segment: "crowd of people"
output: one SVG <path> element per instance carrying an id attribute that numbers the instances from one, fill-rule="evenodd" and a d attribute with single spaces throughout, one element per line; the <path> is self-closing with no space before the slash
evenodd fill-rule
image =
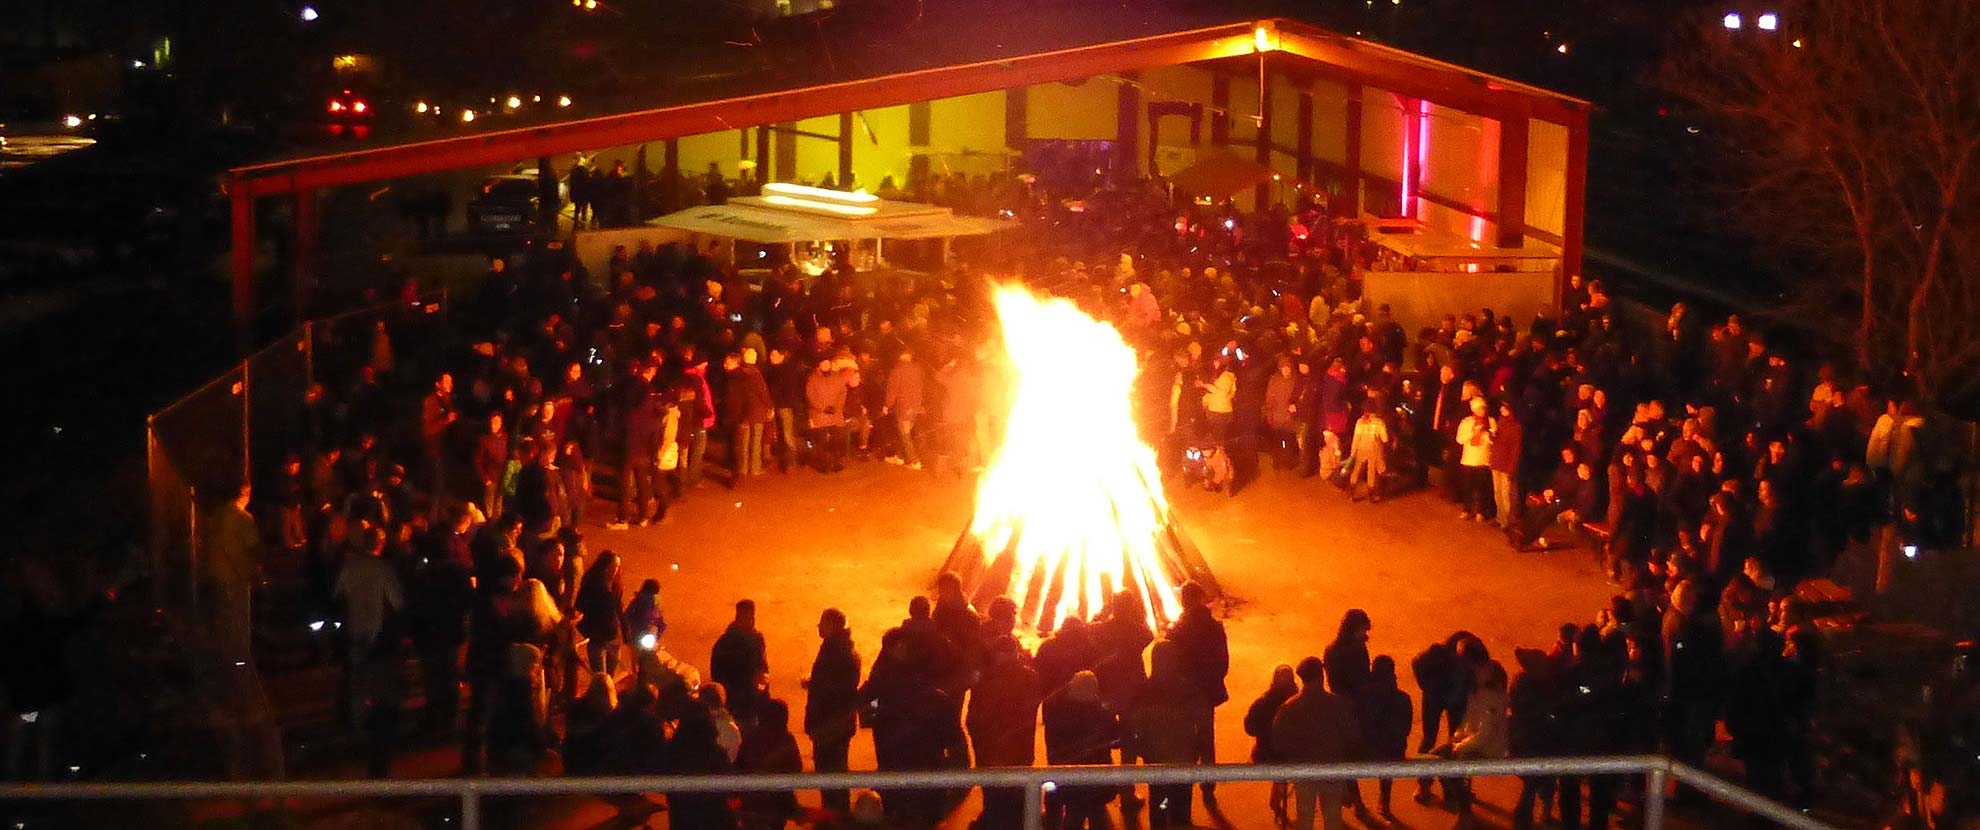
<path id="1" fill-rule="evenodd" d="M 605 274 L 548 258 L 514 269 L 495 259 L 478 293 L 452 311 L 458 330 L 448 343 L 406 349 L 387 326 L 342 347 L 350 359 L 304 395 L 294 455 L 220 510 L 213 535 L 222 616 L 248 620 L 253 573 L 286 574 L 345 664 L 344 711 L 370 738 L 372 772 L 385 774 L 401 731 L 400 665 L 418 659 L 427 728 L 459 735 L 466 770 L 535 771 L 555 752 L 567 774 L 801 770 L 798 731 L 809 737 L 815 770 L 845 770 L 850 742 L 867 728 L 882 770 L 1032 764 L 1041 722 L 1047 763 L 1196 763 L 1214 760 L 1214 710 L 1228 701 L 1229 647 L 1199 588 L 1184 586 L 1187 611 L 1163 631 L 1150 630 L 1131 595 L 1091 620 L 1063 619 L 1033 651 L 1021 644 L 1009 599 L 974 610 L 953 578 L 914 602 L 866 666 L 842 612 L 824 611 L 801 722 L 763 682 L 770 668 L 747 600 L 709 655 L 706 678 L 668 652 L 657 581 L 625 595 L 620 557 L 597 546 L 623 528 L 666 521 L 674 501 L 808 466 L 825 477 L 871 459 L 956 476 L 980 469 L 995 440 L 997 351 L 984 274 L 1025 281 L 1113 322 L 1143 356 L 1136 406 L 1169 474 L 1194 475 L 1207 455 L 1230 460 L 1203 480 L 1235 492 L 1265 457 L 1288 474 L 1323 476 L 1374 500 L 1435 483 L 1465 519 L 1495 522 L 1521 550 L 1600 549 L 1619 594 L 1589 621 L 1563 625 L 1550 649 L 1516 651 L 1509 665 L 1461 630 L 1409 659 L 1419 701 L 1402 691 L 1396 657 L 1368 654 L 1369 616 L 1350 610 L 1324 653 L 1277 668 L 1243 718 L 1259 762 L 1661 752 L 1700 765 L 1722 723 L 1754 789 L 1804 807 L 1815 793 L 1808 741 L 1821 648 L 1795 585 L 1824 572 L 1847 541 L 1887 530 L 1912 538 L 1934 527 L 1936 462 L 1914 405 L 1896 397 L 1882 405 L 1826 363 L 1811 372 L 1734 316 L 1710 325 L 1679 303 L 1659 330 L 1631 330 L 1600 282 L 1571 279 L 1561 314 L 1523 324 L 1487 310 L 1457 311 L 1413 334 L 1359 296 L 1355 245 L 1288 228 L 1332 228 L 1317 205 L 1250 213 L 1171 209 L 1157 183 L 1106 188 L 1067 212 L 1041 181 L 1013 178 L 910 189 L 1024 219 L 1030 244 L 995 246 L 920 278 L 835 267 L 815 278 L 783 265 L 755 285 L 711 251 L 676 245 L 615 251 Z M 1610 827 L 1624 782 L 1598 776 L 1525 779 L 1513 823 L 1524 830 L 1541 811 L 1571 830 Z M 1156 787 L 1150 795 L 1068 786 L 1047 800 L 1054 827 L 1107 828 L 1112 800 L 1162 828 L 1191 826 L 1191 787 Z M 1390 823 L 1390 788 L 1298 782 L 1274 790 L 1274 811 L 1287 826 L 1340 828 L 1344 809 L 1372 828 Z M 782 826 L 800 813 L 787 794 L 729 800 L 681 793 L 667 802 L 678 827 Z M 926 826 L 953 806 L 953 793 L 880 792 L 888 819 Z M 1414 796 L 1475 822 L 1466 781 L 1419 782 Z M 984 830 L 1019 826 L 1023 794 L 985 793 Z M 847 793 L 825 793 L 828 814 L 871 813 Z"/>

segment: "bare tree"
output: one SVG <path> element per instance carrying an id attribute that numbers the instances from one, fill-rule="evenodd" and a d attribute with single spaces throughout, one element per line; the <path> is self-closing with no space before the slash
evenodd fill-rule
<path id="1" fill-rule="evenodd" d="M 1852 300 L 1855 354 L 1865 367 L 1888 376 L 1903 373 L 1928 398 L 1958 397 L 1971 390 L 1980 360 L 1980 145 L 1980 3 L 1975 0 L 1784 0 L 1767 30 L 1750 14 L 1736 22 L 1715 15 L 1695 23 L 1695 34 L 1669 58 L 1662 74 L 1666 87 L 1704 112 L 1726 158 L 1742 228 L 1780 254 L 1811 265 L 1809 294 L 1830 290 Z"/>

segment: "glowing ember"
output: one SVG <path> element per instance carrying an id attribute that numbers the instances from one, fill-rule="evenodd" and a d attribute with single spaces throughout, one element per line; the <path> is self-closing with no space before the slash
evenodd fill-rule
<path id="1" fill-rule="evenodd" d="M 1180 611 L 1177 588 L 1186 577 L 1206 581 L 1209 574 L 1173 527 L 1152 450 L 1139 439 L 1131 407 L 1131 389 L 1137 372 L 1136 355 L 1113 327 L 1086 315 L 1068 300 L 1039 298 L 1018 286 L 999 286 L 994 295 L 1012 386 L 1003 439 L 979 484 L 975 517 L 949 563 L 968 582 L 975 581 L 979 600 L 1007 592 L 1020 604 L 1020 622 L 1044 631 L 1068 616 L 1089 617 L 1103 609 L 1113 593 L 1129 589 L 1139 594 L 1151 625 L 1165 624 Z"/>

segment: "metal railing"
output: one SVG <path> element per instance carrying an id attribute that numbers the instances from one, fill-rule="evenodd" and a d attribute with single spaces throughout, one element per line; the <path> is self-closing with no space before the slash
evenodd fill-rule
<path id="1" fill-rule="evenodd" d="M 1060 787 L 1112 787 L 1212 783 L 1530 776 L 1640 775 L 1647 776 L 1642 812 L 1645 830 L 1664 830 L 1668 784 L 1673 781 L 1692 787 L 1718 801 L 1795 830 L 1837 830 L 1833 826 L 1700 770 L 1662 756 L 1602 756 L 1598 757 L 1485 760 L 1450 760 L 1328 764 L 1265 764 L 1041 767 L 923 771 L 672 776 L 481 778 L 280 782 L 33 783 L 0 785 L 0 805 L 11 801 L 204 800 L 443 798 L 458 799 L 462 830 L 482 830 L 482 799 L 492 797 L 666 794 L 720 794 L 851 789 L 902 790 L 949 790 L 979 787 L 1024 790 L 1024 830 L 1042 830 L 1044 794 Z"/>

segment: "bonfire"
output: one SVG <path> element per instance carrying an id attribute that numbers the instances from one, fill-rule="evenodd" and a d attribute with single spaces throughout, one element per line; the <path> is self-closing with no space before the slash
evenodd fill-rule
<path id="1" fill-rule="evenodd" d="M 1215 582 L 1199 555 L 1178 530 L 1165 497 L 1153 450 L 1139 438 L 1131 402 L 1137 367 L 1136 354 L 1113 327 L 1084 313 L 1069 300 L 1038 297 L 1018 285 L 996 287 L 993 301 L 1002 327 L 1002 350 L 1009 368 L 1008 413 L 1003 420 L 1003 436 L 979 482 L 973 519 L 952 552 L 946 567 L 961 576 L 979 608 L 997 595 L 1010 595 L 1020 607 L 1020 624 L 1044 632 L 1071 616 L 1087 618 L 1101 611 L 1117 592 L 1131 591 L 1139 597 L 1149 624 L 1159 629 L 1180 614 L 1179 586 L 1193 579 L 1215 594 Z"/>

